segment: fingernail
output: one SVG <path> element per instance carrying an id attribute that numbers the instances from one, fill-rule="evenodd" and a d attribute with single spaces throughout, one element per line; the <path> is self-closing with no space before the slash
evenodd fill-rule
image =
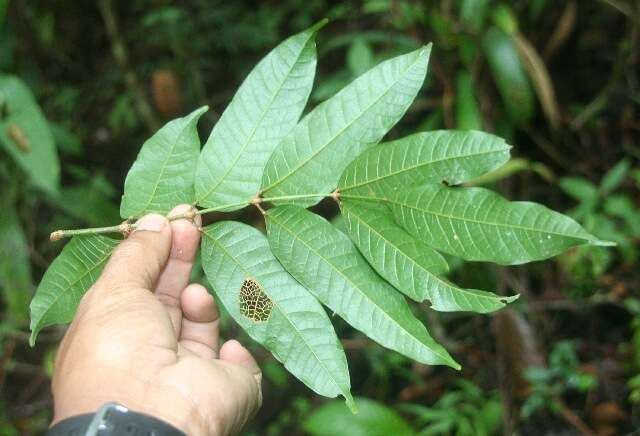
<path id="1" fill-rule="evenodd" d="M 136 230 L 152 231 L 156 232 L 160 232 L 164 228 L 167 223 L 167 219 L 161 215 L 157 214 L 150 214 L 145 216 L 138 221 L 136 226 Z"/>

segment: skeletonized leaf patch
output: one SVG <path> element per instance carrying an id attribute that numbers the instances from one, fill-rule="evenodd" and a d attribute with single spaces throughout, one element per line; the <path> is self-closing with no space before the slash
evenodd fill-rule
<path id="1" fill-rule="evenodd" d="M 273 303 L 263 290 L 258 282 L 251 278 L 246 278 L 242 284 L 239 295 L 239 299 L 240 313 L 247 318 L 255 322 L 265 322 L 269 319 L 273 305 Z"/>

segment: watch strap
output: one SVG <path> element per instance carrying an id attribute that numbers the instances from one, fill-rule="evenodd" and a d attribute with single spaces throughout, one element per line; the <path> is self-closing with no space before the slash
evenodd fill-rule
<path id="1" fill-rule="evenodd" d="M 73 416 L 57 423 L 48 430 L 47 436 L 173 436 L 186 436 L 183 432 L 169 424 L 155 417 L 134 411 L 116 403 L 106 403 L 96 413 Z"/>

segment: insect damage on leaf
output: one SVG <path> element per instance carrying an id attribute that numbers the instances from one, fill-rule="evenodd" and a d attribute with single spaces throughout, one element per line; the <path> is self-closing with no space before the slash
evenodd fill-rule
<path id="1" fill-rule="evenodd" d="M 243 316 L 255 322 L 265 322 L 269 319 L 273 305 L 271 299 L 267 296 L 258 282 L 251 278 L 248 278 L 244 280 L 240 289 L 239 299 L 240 311 Z"/>
<path id="2" fill-rule="evenodd" d="M 20 127 L 14 124 L 10 124 L 6 129 L 6 133 L 9 138 L 11 138 L 16 145 L 22 152 L 27 153 L 31 152 L 31 146 L 25 133 Z"/>

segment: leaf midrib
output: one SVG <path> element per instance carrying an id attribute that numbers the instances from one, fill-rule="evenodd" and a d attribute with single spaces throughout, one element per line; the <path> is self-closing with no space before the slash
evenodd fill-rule
<path id="1" fill-rule="evenodd" d="M 517 230 L 536 232 L 558 236 L 588 241 L 592 241 L 592 239 L 587 239 L 582 237 L 556 232 L 526 227 L 522 226 L 490 222 L 454 216 L 432 211 L 427 209 L 422 209 L 419 207 L 386 198 L 368 197 L 368 198 L 392 203 L 401 207 L 404 207 L 415 210 L 442 218 L 447 218 L 453 220 L 472 223 L 476 224 L 493 226 Z"/>
<path id="2" fill-rule="evenodd" d="M 173 156 L 175 150 L 186 129 L 190 126 L 190 121 L 180 132 L 177 137 L 174 143 L 170 146 L 170 150 L 162 165 L 161 169 L 158 174 L 158 176 L 151 194 L 145 206 L 141 210 L 140 214 L 147 209 L 152 202 L 155 196 L 160 183 L 162 179 L 168 163 Z"/>
<path id="3" fill-rule="evenodd" d="M 452 359 L 448 359 L 430 348 L 430 347 L 414 336 L 403 327 L 393 318 L 377 304 L 366 295 L 359 287 L 337 268 L 326 258 L 323 256 L 316 250 L 308 244 L 288 227 L 281 222 L 279 223 L 280 227 L 287 231 L 292 236 L 299 241 L 328 265 L 342 277 L 347 283 L 351 284 L 353 288 L 357 289 L 360 294 L 381 312 L 394 324 L 401 328 L 402 331 L 428 349 L 435 355 L 443 359 L 444 362 L 448 362 Z M 273 215 L 269 217 L 273 220 Z"/>
<path id="4" fill-rule="evenodd" d="M 196 203 L 208 198 L 210 194 L 216 190 L 224 181 L 228 175 L 237 164 L 246 148 L 247 148 L 265 117 L 270 107 L 282 90 L 285 83 L 293 70 L 299 61 L 309 42 L 314 35 L 313 33 L 305 42 L 296 59 L 292 64 L 281 83 L 279 85 L 277 90 L 269 101 L 264 110 L 261 114 L 259 119 L 253 128 L 247 139 L 237 154 L 233 162 L 212 188 L 209 189 L 204 196 L 196 200 Z M 259 179 L 260 181 L 262 174 Z M 207 162 L 207 167 L 209 166 Z"/>
<path id="5" fill-rule="evenodd" d="M 501 300 L 500 296 L 492 297 L 481 297 L 474 293 L 464 288 L 453 286 L 431 272 L 415 261 L 409 256 L 405 254 L 406 257 L 408 258 L 416 265 L 427 274 L 446 287 L 456 291 L 467 294 L 471 295 L 475 298 L 488 298 L 492 300 Z M 388 243 L 398 251 L 404 254 L 405 253 L 387 239 L 380 233 L 377 230 L 370 226 L 362 219 L 351 209 L 351 215 L 355 217 L 360 222 L 366 226 L 379 237 Z"/>
<path id="6" fill-rule="evenodd" d="M 272 183 L 266 187 L 262 189 L 262 193 L 265 193 L 274 187 L 282 183 L 302 168 L 339 138 L 342 134 L 367 113 L 369 109 L 375 105 L 394 87 L 404 78 L 406 72 L 413 67 L 416 63 L 422 59 L 423 50 L 419 55 L 416 60 L 409 65 L 399 76 L 398 79 L 383 92 L 356 117 L 344 127 L 329 141 L 324 146 L 320 147 L 306 159 L 305 159 L 294 168 L 289 170 L 288 174 Z M 312 111 L 301 123 L 302 123 L 309 119 L 313 113 Z M 296 129 L 289 133 L 291 135 Z M 330 101 L 330 99 L 325 101 L 326 102 Z M 322 108 L 324 110 L 324 103 Z M 320 108 L 315 109 L 319 110 Z"/>
<path id="7" fill-rule="evenodd" d="M 316 353 L 304 336 L 278 304 L 279 303 L 270 297 L 271 300 L 283 316 L 290 324 L 295 332 L 296 331 L 299 336 L 316 359 L 325 370 L 340 392 L 346 397 L 340 385 L 334 377 L 331 371 L 324 362 Z M 211 240 L 224 251 L 225 254 L 232 259 L 245 274 L 247 276 L 252 276 L 252 274 L 243 267 L 241 262 L 223 245 L 213 237 L 204 229 L 203 234 Z"/>
<path id="8" fill-rule="evenodd" d="M 404 167 L 399 170 L 388 173 L 382 176 L 371 179 L 346 187 L 341 188 L 342 192 L 344 192 L 366 185 L 374 183 L 389 177 L 392 177 L 404 172 L 413 170 L 422 167 L 450 160 L 468 157 L 476 157 L 481 155 L 501 152 L 510 149 L 506 146 L 505 148 L 497 149 L 475 153 L 452 156 L 444 158 L 409 166 L 410 167 Z"/>

